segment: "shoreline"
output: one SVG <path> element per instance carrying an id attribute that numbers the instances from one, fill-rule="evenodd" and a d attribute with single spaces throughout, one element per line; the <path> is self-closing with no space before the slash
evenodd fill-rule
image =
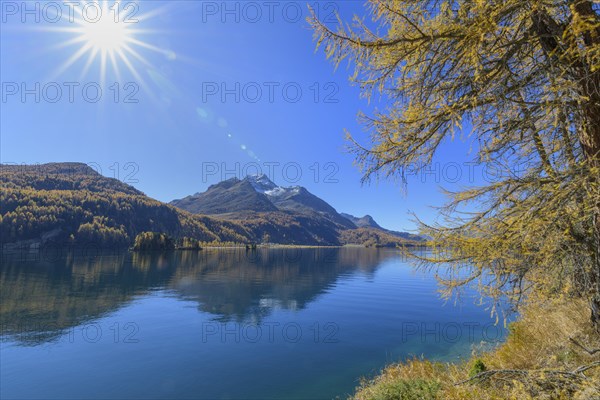
<path id="1" fill-rule="evenodd" d="M 430 399 L 461 400 L 465 399 L 546 398 L 566 398 L 581 399 L 600 398 L 600 355 L 590 354 L 581 347 L 582 342 L 588 347 L 597 348 L 600 344 L 600 338 L 593 332 L 584 302 L 579 299 L 564 299 L 528 305 L 516 321 L 509 324 L 509 334 L 499 346 L 489 351 L 474 351 L 467 360 L 451 363 L 434 362 L 424 358 L 414 358 L 389 364 L 373 377 L 363 377 L 350 398 L 357 400 L 382 398 Z M 572 372 L 585 367 L 585 375 L 579 375 Z"/>

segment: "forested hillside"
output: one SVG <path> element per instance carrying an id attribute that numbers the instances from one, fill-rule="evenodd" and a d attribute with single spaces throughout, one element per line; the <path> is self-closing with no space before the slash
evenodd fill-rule
<path id="1" fill-rule="evenodd" d="M 253 211 L 233 212 L 210 217 L 192 213 L 152 199 L 133 187 L 115 179 L 104 177 L 85 164 L 79 163 L 54 163 L 41 165 L 2 165 L 0 169 L 0 182 L 2 189 L 0 196 L 0 231 L 2 244 L 44 245 L 48 241 L 71 244 L 94 243 L 105 246 L 130 246 L 138 234 L 144 232 L 155 232 L 167 234 L 174 239 L 191 238 L 204 242 L 235 243 L 271 243 L 301 245 L 331 245 L 356 244 L 393 246 L 403 244 L 405 240 L 382 231 L 350 229 L 332 219 L 323 217 L 316 213 L 301 213 L 290 211 L 257 212 Z M 237 203 L 248 203 L 243 196 Z M 253 194 L 264 196 L 255 192 L 248 183 Z"/>
<path id="2" fill-rule="evenodd" d="M 0 196 L 0 231 L 3 244 L 29 240 L 43 240 L 86 242 L 92 241 L 108 245 L 129 245 L 138 233 L 146 231 L 164 232 L 175 237 L 189 236 L 204 241 L 221 241 L 244 242 L 250 240 L 246 229 L 231 222 L 217 221 L 207 217 L 194 216 L 148 197 L 138 190 L 115 179 L 103 177 L 85 164 L 73 163 L 62 163 L 37 166 L 11 166 L 3 165 L 0 169 L 0 182 L 2 189 Z"/>

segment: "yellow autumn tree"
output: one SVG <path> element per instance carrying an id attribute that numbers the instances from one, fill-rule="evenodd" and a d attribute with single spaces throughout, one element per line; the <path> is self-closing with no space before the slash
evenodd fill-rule
<path id="1" fill-rule="evenodd" d="M 507 295 L 516 301 L 557 296 L 581 296 L 589 300 L 593 323 L 600 329 L 600 8 L 597 1 L 459 0 L 455 1 L 371 0 L 367 6 L 368 21 L 356 17 L 350 22 L 339 20 L 337 27 L 329 27 L 313 15 L 310 19 L 318 45 L 335 64 L 347 59 L 355 71 L 350 80 L 359 86 L 366 97 L 379 92 L 388 98 L 389 107 L 370 115 L 358 114 L 371 136 L 370 144 L 362 145 L 351 138 L 351 148 L 367 180 L 374 175 L 403 177 L 407 169 L 419 165 L 426 168 L 443 142 L 460 132 L 472 142 L 475 162 L 500 172 L 501 178 L 489 184 L 450 194 L 443 224 L 432 226 L 421 224 L 424 233 L 432 237 L 436 250 L 429 256 L 419 258 L 419 262 L 429 266 L 444 265 L 459 273 L 444 281 L 449 293 L 470 282 L 479 282 L 483 290 L 493 296 Z M 473 127 L 468 132 L 461 130 L 462 125 Z"/>

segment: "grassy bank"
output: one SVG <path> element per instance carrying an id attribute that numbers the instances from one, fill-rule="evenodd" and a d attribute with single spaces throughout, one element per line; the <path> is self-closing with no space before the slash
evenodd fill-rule
<path id="1" fill-rule="evenodd" d="M 589 321 L 589 312 L 584 302 L 570 300 L 550 304 L 531 306 L 524 310 L 520 320 L 510 325 L 510 334 L 504 344 L 489 353 L 474 354 L 470 360 L 460 364 L 444 364 L 417 359 L 389 366 L 375 379 L 363 382 L 354 395 L 355 399 L 539 399 L 600 399 L 600 350 L 592 354 L 587 350 L 600 349 L 600 338 L 591 328 Z"/>

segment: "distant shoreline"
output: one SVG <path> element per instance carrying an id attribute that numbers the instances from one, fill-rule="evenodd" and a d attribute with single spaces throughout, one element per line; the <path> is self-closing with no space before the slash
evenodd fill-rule
<path id="1" fill-rule="evenodd" d="M 55 243 L 51 242 L 47 243 L 42 246 L 37 243 L 5 243 L 0 248 L 0 254 L 5 255 L 32 254 L 47 252 L 51 253 L 56 252 L 76 252 L 80 251 L 89 252 L 121 253 L 125 252 L 130 253 L 152 253 L 178 251 L 192 251 L 217 250 L 237 249 L 251 251 L 269 249 L 322 249 L 351 248 L 374 249 L 392 249 L 415 248 L 427 249 L 430 246 L 417 244 L 408 244 L 405 246 L 367 246 L 359 244 L 329 245 L 306 245 L 284 244 L 259 244 L 254 248 L 246 248 L 246 244 L 232 245 L 213 245 L 203 246 L 199 249 L 189 248 L 178 248 L 170 250 L 164 250 L 160 249 L 136 250 L 129 246 L 99 246 L 95 243 Z"/>

